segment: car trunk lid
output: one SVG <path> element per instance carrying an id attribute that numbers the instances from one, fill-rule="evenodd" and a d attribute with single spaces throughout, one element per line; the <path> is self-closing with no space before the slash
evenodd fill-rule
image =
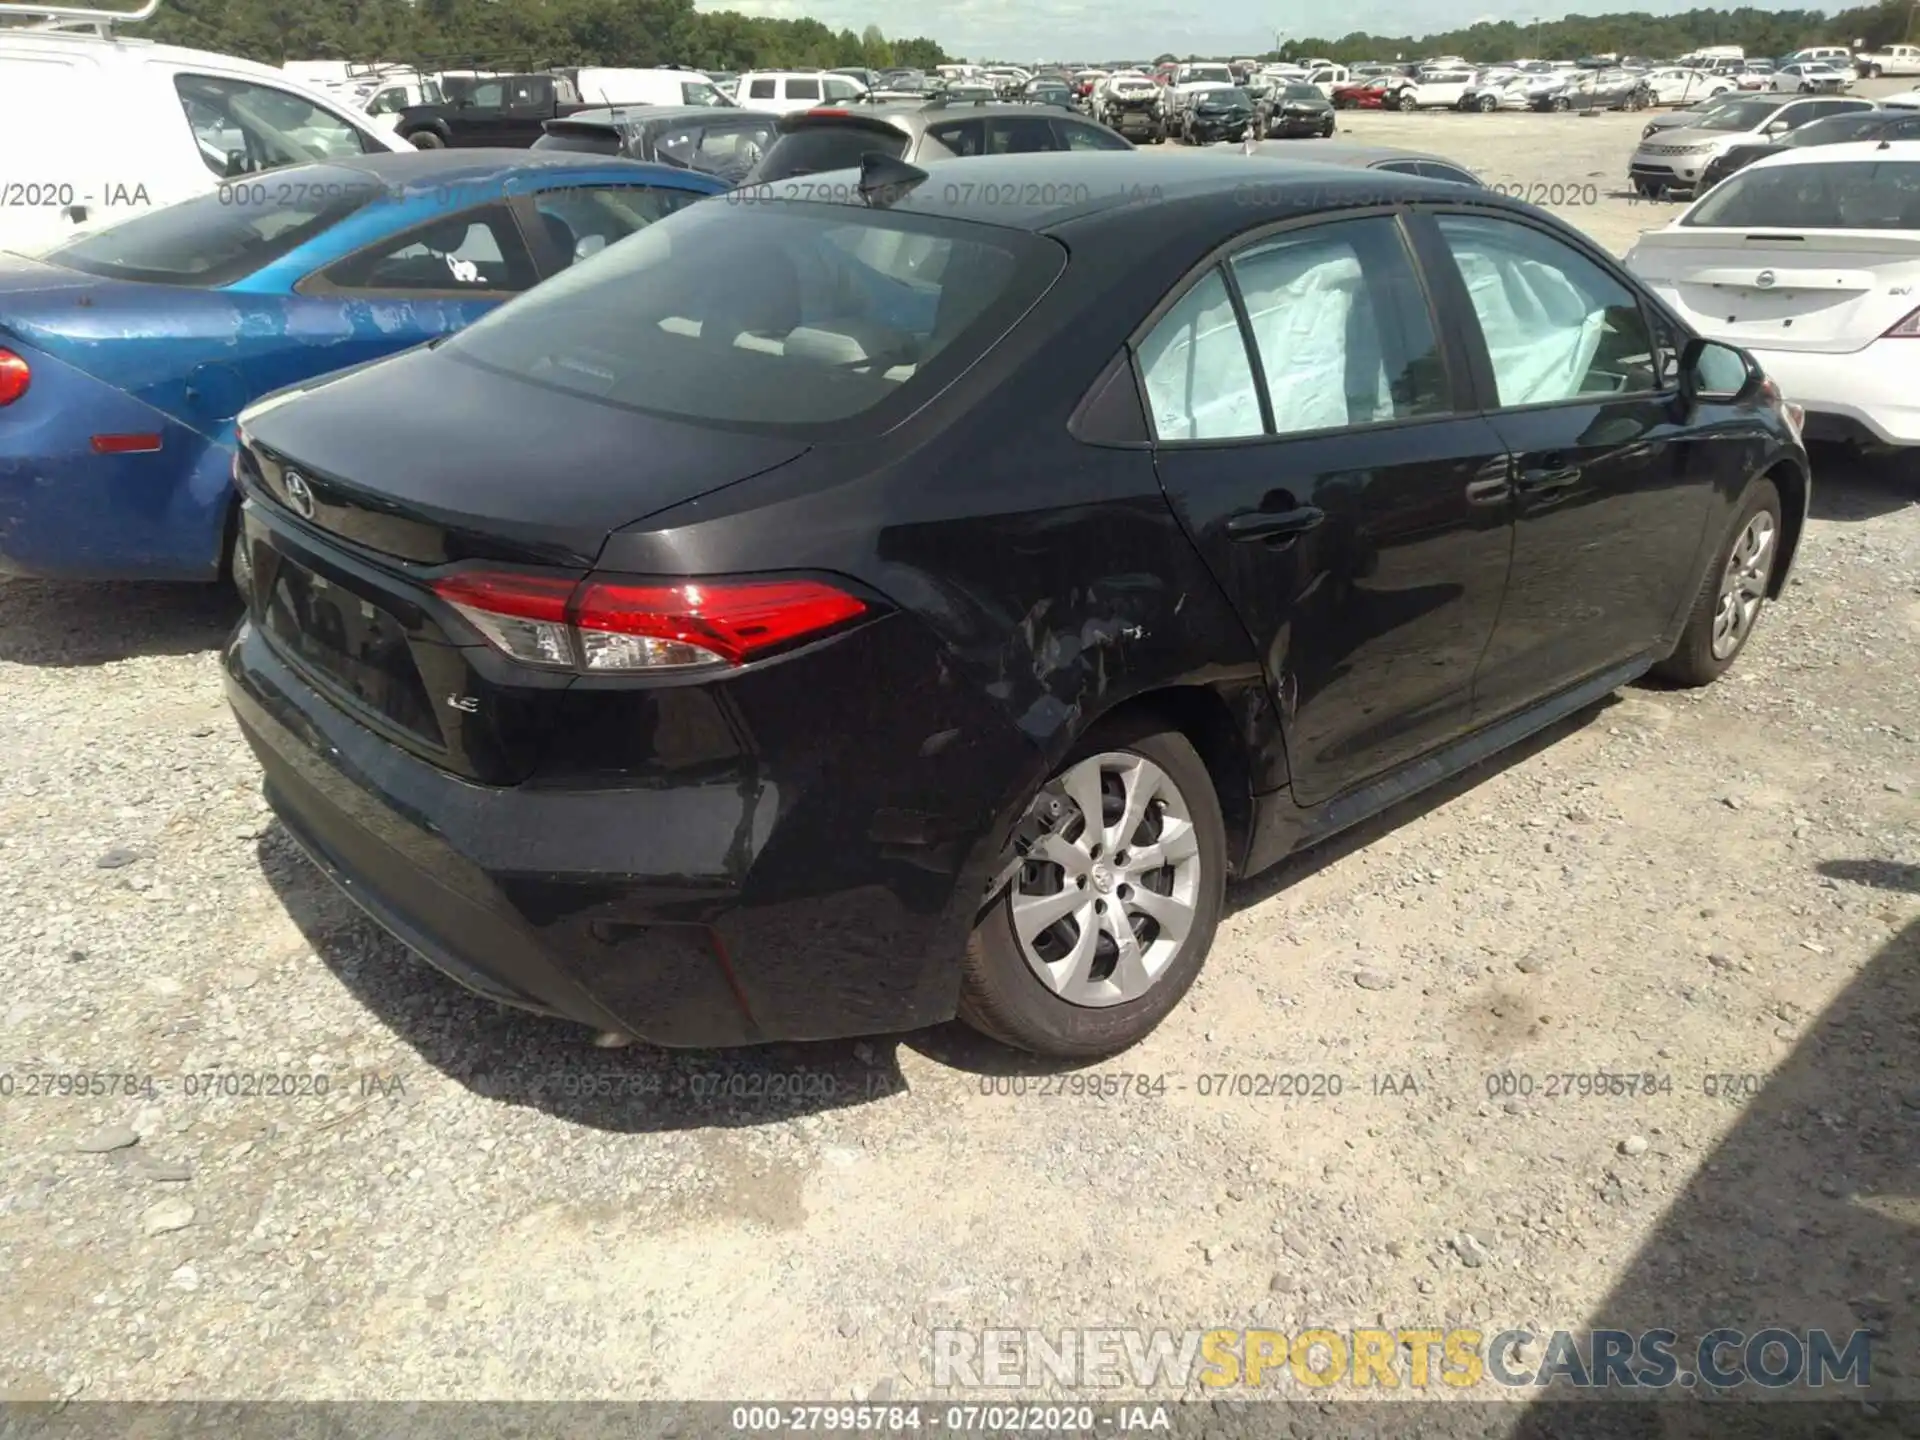
<path id="1" fill-rule="evenodd" d="M 369 551 L 424 565 L 472 559 L 588 567 L 614 529 L 795 459 L 809 447 L 804 442 L 665 419 L 510 377 L 429 345 L 268 397 L 240 417 L 260 459 L 266 491 L 290 509 L 286 472 L 297 471 L 312 501 L 310 523 Z"/>
<path id="2" fill-rule="evenodd" d="M 1920 232 L 1810 230 L 1804 233 L 1698 229 L 1658 231 L 1640 238 L 1633 268 L 1702 333 L 1752 348 L 1848 354 L 1870 345 L 1920 303 Z"/>

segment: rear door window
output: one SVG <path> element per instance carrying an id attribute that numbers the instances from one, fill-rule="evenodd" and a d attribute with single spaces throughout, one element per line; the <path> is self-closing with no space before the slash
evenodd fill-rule
<path id="1" fill-rule="evenodd" d="M 786 83 L 786 98 L 792 100 L 801 100 L 816 101 L 822 98 L 821 81 L 806 77 L 805 79 L 789 79 Z"/>
<path id="2" fill-rule="evenodd" d="M 441 217 L 368 248 L 320 272 L 318 288 L 326 290 L 399 291 L 421 294 L 471 294 L 510 293 L 529 289 L 539 276 L 507 203 L 495 202 Z"/>
<path id="3" fill-rule="evenodd" d="M 1129 150 L 1135 148 L 1122 137 L 1098 126 L 1067 120 L 1055 119 L 1053 124 L 1061 148 L 1076 150 Z"/>
<path id="4" fill-rule="evenodd" d="M 964 158 L 985 154 L 986 126 L 983 119 L 962 120 L 928 127 L 926 133 L 954 156 Z"/>
<path id="5" fill-rule="evenodd" d="M 1225 283 L 1217 268 L 1201 278 L 1162 318 L 1137 349 L 1155 438 L 1162 443 L 1258 437 L 1266 433 L 1259 394 L 1246 342 Z"/>
<path id="6" fill-rule="evenodd" d="M 996 116 L 989 119 L 987 133 L 987 154 L 1015 154 L 1051 152 L 1063 148 L 1048 117 Z"/>
<path id="7" fill-rule="evenodd" d="M 1451 407 L 1447 378 L 1430 314 L 1396 221 L 1365 219 L 1318 226 L 1240 251 L 1229 263 L 1240 289 L 1261 362 L 1276 433 L 1289 434 L 1446 414 Z"/>
<path id="8" fill-rule="evenodd" d="M 749 98 L 758 99 L 775 99 L 776 83 L 772 78 L 761 78 L 752 80 L 749 85 Z"/>

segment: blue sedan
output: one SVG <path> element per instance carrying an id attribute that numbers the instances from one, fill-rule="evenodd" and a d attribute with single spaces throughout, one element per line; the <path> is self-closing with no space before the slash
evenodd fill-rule
<path id="1" fill-rule="evenodd" d="M 569 153 L 468 150 L 373 155 L 294 167 L 226 183 L 214 192 L 84 235 L 37 259 L 0 255 L 0 574 L 83 580 L 215 580 L 228 563 L 232 539 L 234 418 L 249 402 L 276 389 L 396 352 L 460 329 L 515 294 L 725 184 L 698 171 Z"/>

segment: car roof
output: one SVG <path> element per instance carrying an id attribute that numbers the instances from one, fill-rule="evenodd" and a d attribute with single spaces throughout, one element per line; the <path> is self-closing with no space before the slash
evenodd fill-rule
<path id="1" fill-rule="evenodd" d="M 1920 139 L 1894 139 L 1853 141 L 1821 146 L 1791 147 L 1763 157 L 1748 168 L 1752 170 L 1789 165 L 1852 163 L 1879 160 L 1920 162 Z"/>
<path id="2" fill-rule="evenodd" d="M 320 97 L 333 109 L 354 110 L 354 100 L 280 68 L 226 53 L 185 47 L 116 34 L 105 36 L 94 33 L 37 30 L 0 26 L 0 59 L 26 55 L 49 56 L 67 54 L 120 65 L 157 64 L 190 70 L 250 76 L 309 98 Z"/>
<path id="3" fill-rule="evenodd" d="M 1459 197 L 1462 189 L 1455 183 L 1306 161 L 1290 165 L 1233 151 L 1200 152 L 1171 159 L 1142 153 L 1092 150 L 974 157 L 931 165 L 924 180 L 894 200 L 890 208 L 901 213 L 957 219 L 1034 232 L 1127 210 L 1186 211 L 1197 225 L 1213 225 L 1222 209 L 1245 208 L 1250 195 L 1278 218 L 1290 207 L 1305 211 L 1344 205 Z M 859 205 L 856 170 L 849 169 L 772 182 L 762 188 L 765 199 Z M 948 177 L 959 174 L 967 183 L 956 185 Z"/>
<path id="4" fill-rule="evenodd" d="M 1396 147 L 1338 142 L 1314 142 L 1309 145 L 1298 141 L 1265 140 L 1256 142 L 1252 155 L 1261 158 L 1276 158 L 1293 161 L 1351 166 L 1367 166 L 1383 160 L 1415 160 L 1439 163 L 1470 172 L 1470 168 L 1446 156 Z"/>
<path id="5" fill-rule="evenodd" d="M 710 120 L 718 116 L 742 119 L 743 123 L 759 122 L 768 119 L 767 112 L 729 106 L 621 104 L 574 112 L 556 123 L 579 123 L 630 128 L 661 122 L 672 124 L 695 120 Z"/>
<path id="6" fill-rule="evenodd" d="M 337 157 L 310 162 L 316 166 L 356 170 L 394 186 L 430 186 L 437 189 L 463 184 L 481 185 L 507 172 L 552 171 L 641 172 L 679 178 L 691 173 L 679 167 L 655 165 L 608 156 L 588 156 L 574 151 L 487 147 L 405 151 Z"/>

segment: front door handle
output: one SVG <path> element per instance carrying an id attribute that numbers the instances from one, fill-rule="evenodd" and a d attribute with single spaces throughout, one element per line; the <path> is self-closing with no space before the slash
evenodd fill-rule
<path id="1" fill-rule="evenodd" d="M 1291 538 L 1315 528 L 1324 521 L 1324 511 L 1312 506 L 1302 506 L 1285 511 L 1249 511 L 1230 517 L 1225 526 L 1228 538 L 1237 541 L 1259 541 Z"/>
<path id="2" fill-rule="evenodd" d="M 1578 483 L 1582 474 L 1581 466 L 1559 466 L 1525 470 L 1518 476 L 1517 487 L 1523 494 L 1538 494 L 1555 492 L 1570 488 Z"/>

